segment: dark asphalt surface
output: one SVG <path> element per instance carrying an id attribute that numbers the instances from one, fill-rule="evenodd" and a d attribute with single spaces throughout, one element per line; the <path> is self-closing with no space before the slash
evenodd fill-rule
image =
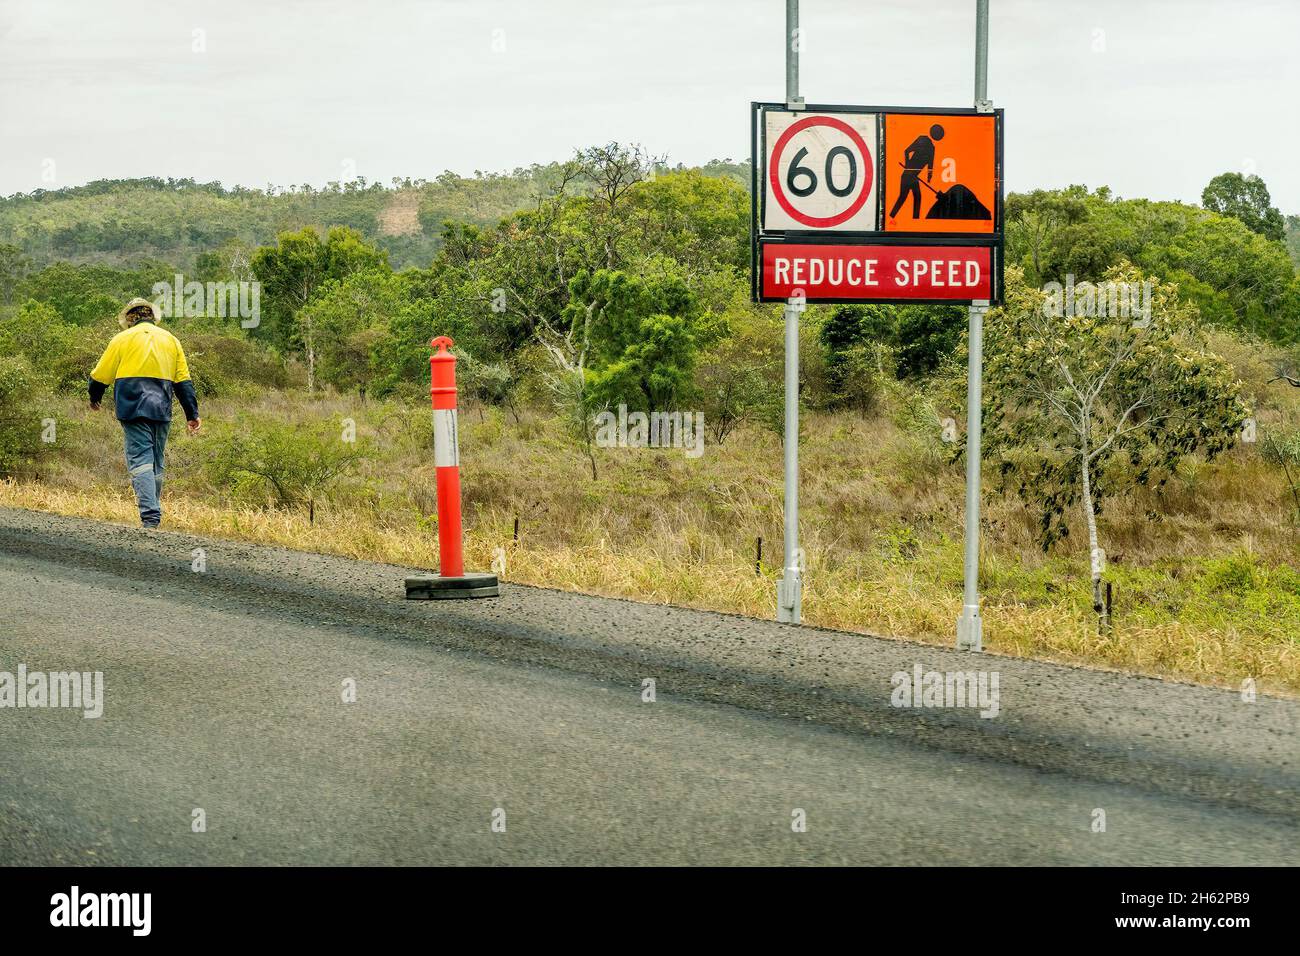
<path id="1" fill-rule="evenodd" d="M 107 703 L 99 720 L 69 710 L 0 708 L 0 863 L 9 864 L 1067 864 L 1292 864 L 1300 862 L 1299 704 L 1147 679 L 725 616 L 507 585 L 500 600 L 453 604 L 401 600 L 406 569 L 0 509 L 0 671 L 103 671 Z M 889 707 L 890 675 L 919 661 L 929 670 L 997 669 L 1001 695 L 999 717 Z M 207 573 L 191 572 L 194 547 L 206 549 Z M 657 680 L 657 701 L 642 702 L 642 678 Z M 1106 811 L 1106 833 L 1091 832 L 1095 808 Z M 195 808 L 206 813 L 206 833 L 190 830 Z M 806 813 L 807 832 L 791 831 L 794 811 Z M 505 811 L 505 833 L 491 829 L 496 809 Z M 356 703 L 341 700 L 348 680 L 356 682 Z"/>

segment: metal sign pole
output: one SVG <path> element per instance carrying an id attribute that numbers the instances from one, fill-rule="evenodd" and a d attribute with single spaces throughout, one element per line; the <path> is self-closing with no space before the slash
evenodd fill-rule
<path id="1" fill-rule="evenodd" d="M 799 95 L 799 54 L 802 40 L 799 28 L 799 0 L 786 0 L 786 97 L 788 109 L 802 109 L 803 102 Z"/>
<path id="2" fill-rule="evenodd" d="M 968 352 L 969 358 L 967 404 L 965 527 L 964 582 L 963 609 L 957 623 L 957 648 L 978 651 L 982 650 L 982 624 L 978 586 L 980 523 L 982 400 L 982 327 L 984 313 L 989 306 L 985 303 L 971 303 L 968 314 Z"/>
<path id="3" fill-rule="evenodd" d="M 987 95 L 988 37 L 988 0 L 976 0 L 976 37 L 975 60 L 975 88 L 974 107 L 981 112 L 992 112 L 992 105 Z"/>
<path id="4" fill-rule="evenodd" d="M 798 316 L 803 307 L 802 296 L 788 300 L 784 310 L 785 346 L 784 492 L 784 532 L 783 577 L 777 582 L 777 621 L 797 625 L 801 623 L 801 582 L 798 537 L 799 343 Z M 786 0 L 786 101 L 789 109 L 802 109 L 803 103 L 799 96 L 799 55 L 801 43 L 798 0 Z"/>
<path id="5" fill-rule="evenodd" d="M 978 586 L 980 523 L 982 409 L 982 344 L 983 318 L 988 306 L 988 301 L 970 304 L 968 315 L 968 367 L 966 457 L 965 537 L 963 609 L 957 623 L 957 648 L 982 652 L 982 624 Z M 988 0 L 976 0 L 976 30 L 974 107 L 981 112 L 992 112 L 992 105 L 987 96 L 988 30 Z"/>

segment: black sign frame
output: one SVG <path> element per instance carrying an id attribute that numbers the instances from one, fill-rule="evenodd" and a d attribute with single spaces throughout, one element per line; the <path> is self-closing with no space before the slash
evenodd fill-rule
<path id="1" fill-rule="evenodd" d="M 766 123 L 762 120 L 766 111 L 792 112 L 785 103 L 751 101 L 751 299 L 755 302 L 779 302 L 785 299 L 762 297 L 762 259 L 760 245 L 777 243 L 855 245 L 977 246 L 991 248 L 990 305 L 999 305 L 1003 300 L 1005 259 L 1005 120 L 1002 108 L 984 112 L 971 108 L 856 106 L 828 104 L 806 104 L 800 113 L 880 114 L 875 145 L 877 224 L 885 221 L 885 119 L 888 114 L 952 116 L 990 116 L 994 119 L 996 188 L 993 231 L 988 233 L 945 233 L 843 230 L 764 230 L 762 226 L 766 205 L 765 183 L 767 148 Z M 887 304 L 937 304 L 960 305 L 982 300 L 960 299 L 808 298 L 808 303 Z"/>

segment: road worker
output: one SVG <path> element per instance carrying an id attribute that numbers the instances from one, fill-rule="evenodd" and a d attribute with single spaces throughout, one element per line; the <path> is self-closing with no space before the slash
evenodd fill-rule
<path id="1" fill-rule="evenodd" d="M 124 431 L 126 465 L 144 528 L 157 528 L 161 519 L 160 498 L 163 480 L 165 446 L 171 422 L 173 398 L 180 401 L 190 435 L 200 431 L 197 397 L 182 347 L 176 336 L 160 327 L 159 309 L 147 299 L 136 298 L 127 303 L 117 318 L 122 331 L 113 337 L 89 377 L 89 398 L 91 410 L 99 410 L 106 387 L 113 385 L 115 413 Z"/>

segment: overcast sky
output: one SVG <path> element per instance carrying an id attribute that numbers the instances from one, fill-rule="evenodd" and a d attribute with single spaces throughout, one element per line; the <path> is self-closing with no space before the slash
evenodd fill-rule
<path id="1" fill-rule="evenodd" d="M 748 155 L 748 102 L 784 98 L 784 0 L 218 0 L 0 0 L 0 194 L 76 185 L 95 179 L 156 175 L 254 186 L 328 182 L 355 174 L 374 180 L 505 169 L 564 158 L 577 146 L 611 140 L 632 141 L 686 164 Z M 1007 114 L 1006 157 L 1009 189 L 1108 184 L 1120 195 L 1197 201 L 1207 180 L 1226 169 L 1260 174 L 1283 212 L 1300 214 L 1300 0 L 991 0 L 990 96 Z M 809 102 L 966 107 L 972 99 L 974 0 L 803 0 L 803 93 Z"/>

